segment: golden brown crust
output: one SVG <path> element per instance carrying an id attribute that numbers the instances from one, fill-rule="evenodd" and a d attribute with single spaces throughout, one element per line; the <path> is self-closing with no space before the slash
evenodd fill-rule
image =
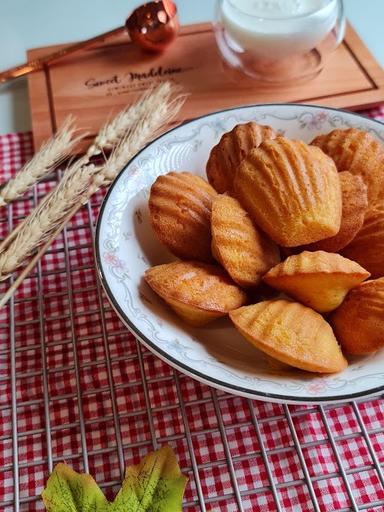
<path id="1" fill-rule="evenodd" d="M 369 271 L 374 278 L 384 276 L 384 205 L 378 204 L 367 211 L 362 228 L 350 244 L 343 249 L 342 254 L 347 257 L 356 261 Z"/>
<path id="2" fill-rule="evenodd" d="M 321 315 L 299 303 L 283 300 L 271 300 L 234 310 L 229 314 L 232 321 L 244 337 L 258 348 L 270 356 L 286 364 L 312 372 L 331 373 L 343 370 L 347 365 L 339 346 L 330 326 Z"/>
<path id="3" fill-rule="evenodd" d="M 273 266 L 277 264 L 280 260 L 278 247 L 256 228 L 247 213 L 236 199 L 225 195 L 219 195 L 213 200 L 211 221 L 212 235 L 212 252 L 217 260 L 221 263 L 231 277 L 238 285 L 246 287 L 256 286 L 260 281 L 262 276 Z"/>
<path id="4" fill-rule="evenodd" d="M 329 252 L 337 252 L 349 244 L 355 237 L 363 225 L 365 213 L 368 207 L 367 191 L 367 187 L 360 175 L 354 175 L 347 171 L 339 172 L 342 197 L 342 213 L 340 229 L 338 233 L 334 236 L 308 245 L 302 248 L 311 251 L 323 250 Z"/>
<path id="5" fill-rule="evenodd" d="M 339 255 L 322 251 L 313 252 L 305 251 L 297 255 L 290 256 L 283 262 L 272 268 L 263 278 L 267 284 L 286 293 L 305 305 L 321 313 L 326 313 L 338 307 L 342 302 L 349 290 L 369 277 L 369 273 L 357 263 Z"/>
<path id="6" fill-rule="evenodd" d="M 151 188 L 149 200 L 149 207 L 151 223 L 158 238 L 175 255 L 183 259 L 195 259 L 208 262 L 213 260 L 211 253 L 211 231 L 210 222 L 212 201 L 216 194 L 215 190 L 204 180 L 198 176 L 185 172 L 171 172 L 157 178 Z"/>
<path id="7" fill-rule="evenodd" d="M 370 133 L 353 128 L 347 129 L 336 129 L 327 134 L 316 137 L 311 144 L 319 147 L 334 160 L 339 171 L 347 170 L 353 174 L 361 175 L 368 188 L 368 200 L 370 204 L 379 197 L 384 198 L 384 146 L 373 136 Z"/>
<path id="8" fill-rule="evenodd" d="M 144 277 L 149 286 L 169 304 L 184 320 L 193 325 L 202 325 L 213 319 L 226 315 L 230 310 L 238 308 L 246 302 L 246 295 L 225 273 L 220 267 L 194 261 L 183 262 L 179 261 L 153 267 L 147 270 Z"/>
<path id="9" fill-rule="evenodd" d="M 218 193 L 233 192 L 233 182 L 234 176 L 242 159 L 246 156 L 250 149 L 258 147 L 264 139 L 276 137 L 276 133 L 270 126 L 258 125 L 255 121 L 242 124 L 238 124 L 230 131 L 224 134 L 217 145 L 213 147 L 210 153 L 206 168 L 208 181 Z"/>
<path id="10" fill-rule="evenodd" d="M 291 247 L 313 242 L 335 235 L 340 229 L 341 212 L 342 204 L 340 183 L 334 162 L 319 149 L 299 141 L 290 140 L 282 137 L 264 142 L 256 149 L 250 151 L 241 164 L 235 178 L 234 185 L 236 195 L 254 222 L 276 242 L 282 246 Z"/>
<path id="11" fill-rule="evenodd" d="M 384 346 L 384 278 L 364 282 L 350 291 L 343 303 L 331 316 L 331 322 L 338 340 L 346 351 L 352 354 L 361 355 L 368 354 L 376 351 Z"/>

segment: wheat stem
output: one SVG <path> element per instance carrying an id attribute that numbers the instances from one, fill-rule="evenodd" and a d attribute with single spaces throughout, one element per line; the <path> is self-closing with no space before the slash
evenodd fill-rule
<path id="1" fill-rule="evenodd" d="M 62 221 L 62 222 L 52 234 L 52 239 L 48 239 L 45 243 L 28 263 L 22 270 L 16 279 L 9 288 L 0 299 L 0 309 L 4 306 L 13 295 L 25 278 L 31 271 L 35 266 L 51 245 L 53 239 L 57 237 L 60 233 L 66 224 L 76 213 L 81 206 L 77 206 L 71 209 Z"/>

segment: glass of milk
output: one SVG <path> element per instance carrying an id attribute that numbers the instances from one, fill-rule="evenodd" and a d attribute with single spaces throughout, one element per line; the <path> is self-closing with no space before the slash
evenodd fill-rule
<path id="1" fill-rule="evenodd" d="M 238 69 L 251 77 L 272 83 L 294 82 L 311 79 L 319 73 L 323 67 L 327 57 L 342 41 L 345 31 L 345 19 L 342 0 L 217 0 L 216 19 L 214 23 L 215 34 L 219 50 L 225 62 L 230 66 Z"/>

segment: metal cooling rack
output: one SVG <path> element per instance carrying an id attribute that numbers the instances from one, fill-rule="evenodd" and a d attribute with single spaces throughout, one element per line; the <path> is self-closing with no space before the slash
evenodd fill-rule
<path id="1" fill-rule="evenodd" d="M 194 489 L 192 498 L 185 502 L 183 510 L 190 511 L 223 510 L 250 511 L 246 498 L 255 494 L 270 493 L 274 501 L 276 512 L 286 511 L 281 495 L 281 490 L 304 485 L 310 505 L 307 510 L 324 511 L 314 487 L 326 479 L 338 479 L 340 487 L 349 498 L 350 505 L 339 512 L 366 510 L 384 511 L 384 500 L 359 505 L 349 479 L 355 472 L 374 471 L 384 488 L 383 469 L 379 461 L 382 455 L 375 451 L 371 436 L 382 434 L 384 430 L 384 423 L 378 428 L 370 429 L 365 425 L 361 411 L 362 401 L 350 403 L 357 426 L 357 433 L 338 434 L 329 420 L 329 412 L 336 407 L 318 405 L 309 407 L 277 406 L 278 411 L 260 417 L 258 403 L 247 399 L 250 421 L 240 422 L 227 426 L 223 418 L 222 404 L 229 399 L 227 394 L 206 387 L 203 398 L 188 400 L 182 386 L 189 378 L 175 371 L 166 376 L 150 379 L 146 376 L 145 367 L 146 350 L 136 341 L 136 353 L 128 357 L 137 365 L 146 407 L 126 413 L 132 423 L 139 414 L 144 414 L 152 445 L 155 449 L 160 443 L 180 441 L 184 443 L 190 463 L 188 467 L 182 467 L 183 472 L 189 473 Z M 37 294 L 33 297 L 17 297 L 9 302 L 9 324 L 2 327 L 1 334 L 9 337 L 9 350 L 1 351 L 1 359 L 9 358 L 11 374 L 1 379 L 10 382 L 11 404 L 0 405 L 0 410 L 11 409 L 12 432 L 0 439 L 2 443 L 12 443 L 12 460 L 0 468 L 0 479 L 10 478 L 14 495 L 0 495 L 0 509 L 6 512 L 14 511 L 43 510 L 40 497 L 35 495 L 25 496 L 20 489 L 26 484 L 20 480 L 20 473 L 37 463 L 32 459 L 19 465 L 19 451 L 22 435 L 18 430 L 19 408 L 26 405 L 18 402 L 16 390 L 19 379 L 28 377 L 28 373 L 16 372 L 16 353 L 25 350 L 16 343 L 16 336 L 21 324 L 16 321 L 15 308 L 28 301 L 35 301 L 39 314 L 31 323 L 37 324 L 40 332 L 41 372 L 44 394 L 43 405 L 45 428 L 29 429 L 28 434 L 42 434 L 44 441 L 44 454 L 41 466 L 41 480 L 35 491 L 40 493 L 46 477 L 60 457 L 52 445 L 52 436 L 58 427 L 52 427 L 51 422 L 53 403 L 49 394 L 48 377 L 48 358 L 56 343 L 47 344 L 45 336 L 45 301 L 51 299 L 42 295 L 44 278 L 55 275 L 55 270 L 44 272 L 40 263 L 34 274 L 37 279 Z M 120 423 L 123 415 L 118 411 L 112 365 L 115 361 L 109 350 L 110 336 L 107 327 L 106 316 L 110 312 L 99 282 L 95 287 L 87 290 L 89 294 L 96 294 L 101 320 L 101 336 L 94 337 L 105 355 L 108 379 L 103 391 L 109 395 L 112 406 L 111 414 L 103 416 L 102 408 L 95 412 L 91 421 L 84 419 L 84 402 L 87 392 L 82 386 L 78 353 L 78 340 L 73 327 L 68 334 L 68 350 L 73 351 L 73 370 L 76 377 L 76 391 L 72 397 L 77 405 L 76 419 L 72 424 L 79 427 L 78 445 L 72 446 L 72 454 L 64 458 L 70 463 L 72 457 L 78 457 L 84 471 L 89 471 L 89 456 L 102 455 L 108 452 L 111 459 L 117 461 L 119 477 L 111 481 L 98 482 L 106 490 L 116 490 L 124 471 L 126 450 L 138 451 L 143 443 L 123 444 Z M 328 444 L 336 460 L 336 471 L 323 475 L 310 476 L 303 451 L 323 441 L 300 442 L 297 425 L 312 413 L 320 417 L 327 435 L 324 442 Z M 284 446 L 271 450 L 266 444 L 262 431 L 265 425 L 277 421 L 287 422 L 291 439 L 289 448 L 295 451 L 303 478 L 287 482 L 276 481 L 271 457 L 283 454 L 288 448 Z M 262 457 L 267 477 L 267 485 L 244 490 L 234 466 L 245 459 L 251 461 L 254 456 Z M 349 469 L 339 449 L 338 444 L 355 436 L 363 437 L 372 462 L 356 468 Z M 224 448 L 225 460 L 198 464 L 194 448 L 197 436 L 211 434 L 220 438 Z M 91 452 L 88 447 L 86 433 L 89 428 L 107 419 L 112 422 L 116 444 L 111 450 L 104 448 Z M 230 429 L 245 427 L 253 430 L 253 434 L 260 448 L 258 452 L 232 456 L 228 438 Z M 204 489 L 201 473 L 217 466 L 228 473 L 233 491 L 222 495 L 210 496 Z M 164 413 L 174 408 L 181 417 L 185 432 L 157 440 L 153 415 Z M 67 278 L 65 294 L 69 303 L 69 322 L 73 326 L 76 312 L 73 304 L 74 292 L 71 276 L 70 252 L 68 238 L 72 230 L 80 229 L 78 225 L 72 223 L 63 233 L 63 247 L 55 250 L 63 253 Z M 217 419 L 217 427 L 191 431 L 188 418 L 191 411 L 204 404 L 214 408 Z M 176 405 L 151 408 L 149 387 L 154 381 L 163 386 L 163 394 L 170 385 L 175 386 L 178 401 Z M 94 237 L 95 216 L 100 200 L 86 206 L 87 228 Z M 8 230 L 12 229 L 14 220 L 12 206 L 8 210 Z M 83 271 L 94 271 L 94 264 L 90 262 L 77 270 Z M 80 246 L 92 251 L 91 242 Z M 32 199 L 36 204 L 38 195 L 35 189 Z"/>

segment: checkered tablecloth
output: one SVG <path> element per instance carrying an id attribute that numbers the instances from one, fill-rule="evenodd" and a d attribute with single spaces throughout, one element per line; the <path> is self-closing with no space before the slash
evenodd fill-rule
<path id="1" fill-rule="evenodd" d="M 168 444 L 174 448 L 183 472 L 189 476 L 184 503 L 184 511 L 277 511 L 328 511 L 355 510 L 384 511 L 384 483 L 380 469 L 384 463 L 384 401 L 380 398 L 337 406 L 286 406 L 249 400 L 214 390 L 177 372 L 145 349 L 131 336 L 112 310 L 97 281 L 92 250 L 92 230 L 102 198 L 100 193 L 78 213 L 16 294 L 13 306 L 0 310 L 0 510 L 10 512 L 16 509 L 15 502 L 19 503 L 21 511 L 44 510 L 39 496 L 53 464 L 64 460 L 78 470 L 88 470 L 111 498 L 118 489 L 124 465 L 135 463 L 153 447 Z M 31 133 L 0 135 L 0 156 L 1 182 L 10 177 L 32 154 Z M 38 185 L 34 191 L 11 207 L 0 211 L 0 238 L 5 235 L 55 183 L 53 179 Z M 368 115 L 384 118 L 384 109 L 376 109 Z M 12 358 L 10 339 L 13 335 L 15 350 Z M 9 283 L 1 283 L 1 294 Z M 13 364 L 15 378 L 11 378 Z"/>

